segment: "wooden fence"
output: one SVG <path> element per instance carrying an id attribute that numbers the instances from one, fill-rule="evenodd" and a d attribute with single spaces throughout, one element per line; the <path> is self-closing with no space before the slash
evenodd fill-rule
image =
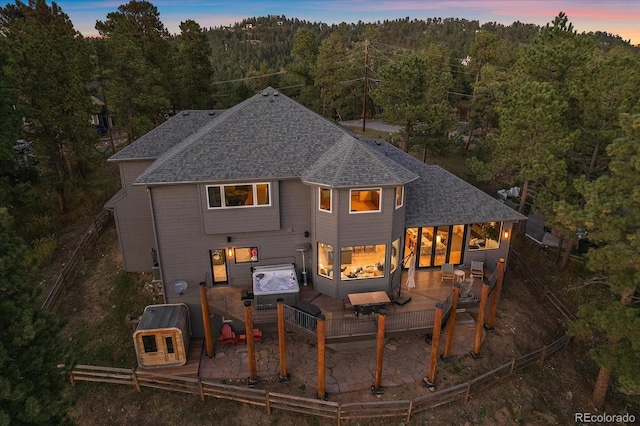
<path id="1" fill-rule="evenodd" d="M 45 310 L 50 310 L 57 299 L 60 293 L 68 283 L 72 282 L 77 276 L 85 257 L 97 242 L 103 229 L 110 217 L 108 210 L 101 210 L 96 216 L 93 221 L 72 253 L 69 259 L 64 265 L 61 271 L 42 304 L 41 308 Z"/>
<path id="2" fill-rule="evenodd" d="M 204 401 L 205 396 L 239 402 L 265 408 L 266 415 L 271 415 L 274 410 L 296 412 L 320 417 L 336 419 L 338 425 L 344 420 L 389 417 L 404 417 L 408 423 L 413 415 L 445 404 L 456 403 L 466 404 L 472 395 L 479 394 L 484 390 L 507 380 L 516 372 L 535 364 L 542 366 L 547 357 L 564 347 L 570 340 L 569 336 L 565 335 L 550 344 L 536 351 L 514 360 L 467 382 L 434 392 L 430 392 L 409 400 L 401 400 L 345 403 L 334 402 L 295 396 L 263 390 L 222 384 L 203 380 L 199 378 L 189 378 L 151 373 L 138 374 L 134 369 L 128 369 L 79 365 L 72 369 L 70 377 L 72 386 L 81 381 L 132 385 L 139 391 L 144 387 L 187 393 L 197 395 Z"/>

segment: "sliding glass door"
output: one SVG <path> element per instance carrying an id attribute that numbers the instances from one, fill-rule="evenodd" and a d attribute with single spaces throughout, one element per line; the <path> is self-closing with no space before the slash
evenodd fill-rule
<path id="1" fill-rule="evenodd" d="M 466 230 L 466 225 L 452 225 L 450 226 L 427 227 L 417 228 L 407 228 L 405 234 L 405 252 L 404 257 L 408 256 L 412 250 L 417 256 L 417 267 L 432 267 L 439 266 L 445 263 L 461 264 L 462 260 L 462 255 Z"/>

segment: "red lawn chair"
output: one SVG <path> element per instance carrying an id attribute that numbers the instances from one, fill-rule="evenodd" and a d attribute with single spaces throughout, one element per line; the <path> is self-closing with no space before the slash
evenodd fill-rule
<path id="1" fill-rule="evenodd" d="M 222 344 L 228 344 L 233 343 L 233 344 L 237 343 L 237 337 L 235 333 L 231 328 L 229 324 L 224 324 L 222 327 L 220 338 Z"/>

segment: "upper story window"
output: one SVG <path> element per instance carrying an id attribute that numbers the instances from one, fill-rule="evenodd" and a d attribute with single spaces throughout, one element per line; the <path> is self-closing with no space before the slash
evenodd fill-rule
<path id="1" fill-rule="evenodd" d="M 404 187 L 402 186 L 398 186 L 400 187 L 396 187 L 395 205 L 396 209 L 402 207 L 404 202 Z"/>
<path id="2" fill-rule="evenodd" d="M 223 208 L 246 207 L 267 206 L 271 205 L 270 198 L 270 183 L 250 183 L 252 184 L 212 185 L 207 185 L 208 209 Z"/>
<path id="3" fill-rule="evenodd" d="M 350 213 L 381 212 L 381 188 L 373 188 L 371 189 L 360 189 L 356 190 L 354 189 L 350 190 Z"/>
<path id="4" fill-rule="evenodd" d="M 330 212 L 332 211 L 332 190 L 329 188 L 319 188 L 319 210 Z"/>

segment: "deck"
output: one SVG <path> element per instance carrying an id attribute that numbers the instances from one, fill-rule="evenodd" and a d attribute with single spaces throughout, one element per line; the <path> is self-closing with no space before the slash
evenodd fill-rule
<path id="1" fill-rule="evenodd" d="M 407 303 L 402 305 L 392 303 L 388 305 L 386 310 L 389 318 L 394 315 L 412 312 L 430 311 L 435 308 L 436 303 L 444 303 L 453 291 L 453 283 L 449 281 L 442 281 L 440 269 L 431 269 L 429 270 L 417 270 L 415 274 L 415 287 L 409 290 L 404 284 L 407 279 L 407 271 L 403 271 L 402 280 L 403 285 L 400 291 L 400 297 L 412 299 Z M 243 310 L 241 296 L 243 290 L 251 291 L 251 284 L 244 286 L 228 286 L 214 287 L 208 290 L 209 303 L 215 313 L 224 310 L 230 318 L 234 318 L 240 321 L 244 321 Z M 305 286 L 300 285 L 299 301 L 311 303 L 318 307 L 327 320 L 354 318 L 354 309 L 345 309 L 344 300 L 330 297 L 315 291 L 312 284 Z M 471 291 L 471 297 L 459 299 L 459 308 L 476 307 L 482 284 L 482 280 L 474 279 Z M 275 321 L 275 309 L 269 309 L 270 312 L 261 312 L 258 307 L 254 306 L 254 323 Z"/>

